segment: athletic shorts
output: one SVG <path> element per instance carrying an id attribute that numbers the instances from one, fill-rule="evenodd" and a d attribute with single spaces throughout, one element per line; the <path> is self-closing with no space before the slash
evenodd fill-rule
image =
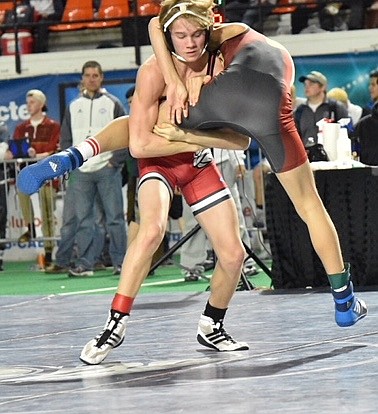
<path id="1" fill-rule="evenodd" d="M 196 106 L 189 108 L 189 117 L 182 122 L 181 127 L 191 129 L 210 129 L 227 127 L 257 140 L 267 158 L 274 172 L 284 172 L 300 166 L 308 159 L 302 142 L 296 128 L 292 112 L 290 89 L 291 80 L 294 70 L 292 59 L 287 51 L 276 47 L 264 41 L 259 40 L 250 43 L 239 52 L 226 70 L 217 75 L 211 82 L 202 88 L 200 99 Z"/>
<path id="2" fill-rule="evenodd" d="M 175 188 L 179 188 L 183 196 L 190 207 L 194 215 L 198 214 L 230 198 L 231 194 L 218 169 L 215 164 L 214 160 L 208 164 L 200 168 L 193 166 L 194 153 L 184 153 L 165 157 L 155 158 L 139 159 L 138 163 L 140 174 L 138 189 L 148 180 L 153 179 L 162 181 L 168 189 L 172 199 Z"/>

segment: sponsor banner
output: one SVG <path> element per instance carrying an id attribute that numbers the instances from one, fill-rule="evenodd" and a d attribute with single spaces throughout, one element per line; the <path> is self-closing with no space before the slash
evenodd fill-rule
<path id="1" fill-rule="evenodd" d="M 29 89 L 38 89 L 44 92 L 47 98 L 47 115 L 59 122 L 62 120 L 67 104 L 79 95 L 79 86 L 81 78 L 81 74 L 75 74 L 53 75 L 41 76 L 30 78 L 15 79 L 3 81 L 0 81 L 0 121 L 6 122 L 11 137 L 17 124 L 29 118 L 26 106 L 26 94 Z M 108 92 L 118 97 L 127 110 L 128 106 L 125 95 L 129 88 L 133 87 L 135 83 L 136 70 L 125 70 L 123 71 L 114 71 L 105 73 L 105 77 L 104 86 Z"/>
<path id="2" fill-rule="evenodd" d="M 307 74 L 313 70 L 319 71 L 327 77 L 328 81 L 328 89 L 339 87 L 345 89 L 351 102 L 364 107 L 369 106 L 371 101 L 370 97 L 369 88 L 370 79 L 368 74 L 373 70 L 378 70 L 378 51 L 371 51 L 373 52 L 326 55 L 301 57 L 294 58 L 296 70 L 296 79 L 295 84 L 298 97 L 304 97 L 304 91 L 303 83 L 298 82 L 299 77 Z"/>
<path id="3" fill-rule="evenodd" d="M 40 89 L 46 94 L 48 103 L 48 116 L 60 122 L 67 104 L 79 94 L 80 73 L 60 75 L 58 74 L 0 81 L 0 120 L 6 123 L 11 135 L 18 123 L 28 118 L 25 102 L 25 93 L 31 89 Z M 346 90 L 352 102 L 365 107 L 370 103 L 369 84 L 369 72 L 377 68 L 378 51 L 316 56 L 295 57 L 296 75 L 295 84 L 298 97 L 304 96 L 303 84 L 296 80 L 302 75 L 306 74 L 312 70 L 318 70 L 328 77 L 329 89 L 335 87 L 341 87 Z M 125 93 L 134 84 L 137 69 L 121 70 L 106 72 L 104 85 L 108 91 L 118 97 L 128 110 Z"/>

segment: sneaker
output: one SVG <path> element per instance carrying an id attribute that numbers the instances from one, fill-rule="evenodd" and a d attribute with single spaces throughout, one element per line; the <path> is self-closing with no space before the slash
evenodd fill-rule
<path id="1" fill-rule="evenodd" d="M 353 291 L 353 286 L 352 282 L 350 282 L 346 292 L 344 291 L 340 293 L 338 292 L 332 291 L 334 297 L 335 305 L 335 320 L 338 326 L 342 327 L 346 327 L 354 325 L 359 320 L 363 318 L 367 315 L 368 310 L 366 305 L 364 301 L 355 297 Z M 341 299 L 341 293 L 343 296 Z"/>
<path id="2" fill-rule="evenodd" d="M 24 167 L 20 172 L 17 178 L 17 188 L 23 193 L 30 195 L 38 191 L 46 181 L 59 177 L 79 167 L 83 164 L 83 158 L 80 152 L 75 147 L 71 147 L 56 154 L 54 154 L 41 160 L 36 163 Z"/>
<path id="3" fill-rule="evenodd" d="M 102 271 L 107 269 L 105 265 L 106 264 L 104 264 L 100 262 L 99 262 L 94 265 L 94 269 L 95 273 L 97 271 Z"/>
<path id="4" fill-rule="evenodd" d="M 29 242 L 32 238 L 31 232 L 29 230 L 27 231 L 19 237 L 18 242 L 21 243 L 25 243 Z"/>
<path id="5" fill-rule="evenodd" d="M 199 280 L 199 276 L 195 274 L 188 270 L 184 274 L 184 281 L 187 282 L 195 282 Z"/>
<path id="6" fill-rule="evenodd" d="M 84 277 L 93 276 L 94 272 L 81 266 L 77 266 L 77 267 L 69 269 L 68 274 L 69 277 Z"/>
<path id="7" fill-rule="evenodd" d="M 213 319 L 202 314 L 198 326 L 197 335 L 197 339 L 199 343 L 205 346 L 222 352 L 225 351 L 229 351 L 248 350 L 249 348 L 248 344 L 244 342 L 236 342 L 229 334 L 228 335 L 223 327 L 223 322 L 221 321 L 214 323 Z"/>
<path id="8" fill-rule="evenodd" d="M 254 213 L 254 216 L 252 224 L 254 228 L 265 228 L 265 214 L 263 209 L 259 208 L 257 208 Z"/>
<path id="9" fill-rule="evenodd" d="M 214 269 L 215 265 L 215 258 L 213 250 L 209 250 L 208 252 L 207 250 L 207 255 L 206 259 L 202 262 L 196 265 L 196 267 L 201 266 L 204 268 L 204 271 L 208 271 Z"/>
<path id="10" fill-rule="evenodd" d="M 255 265 L 255 263 L 251 258 L 247 258 L 249 259 L 246 259 L 243 265 L 243 272 L 246 277 L 254 276 L 255 275 L 259 273 Z"/>
<path id="11" fill-rule="evenodd" d="M 114 265 L 113 271 L 113 275 L 120 275 L 121 273 L 121 266 L 119 265 L 115 266 Z"/>
<path id="12" fill-rule="evenodd" d="M 101 363 L 107 356 L 112 349 L 121 345 L 124 339 L 126 330 L 126 323 L 129 317 L 129 315 L 124 314 L 111 310 L 102 332 L 97 336 L 86 344 L 83 349 L 80 356 L 80 360 L 86 364 L 91 365 L 96 365 Z"/>
<path id="13" fill-rule="evenodd" d="M 53 263 L 51 264 L 45 268 L 45 273 L 50 274 L 64 274 L 68 272 L 68 267 L 60 266 L 56 264 Z"/>

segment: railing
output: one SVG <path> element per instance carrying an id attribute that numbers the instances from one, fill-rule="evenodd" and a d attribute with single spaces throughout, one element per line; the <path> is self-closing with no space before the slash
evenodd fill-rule
<path id="1" fill-rule="evenodd" d="M 127 17 L 117 17 L 104 19 L 74 20 L 70 23 L 80 23 L 89 28 L 92 23 L 121 21 L 122 41 L 122 46 L 133 46 L 135 50 L 135 56 L 137 65 L 141 64 L 141 56 L 140 47 L 149 43 L 147 28 L 147 23 L 152 16 L 142 16 L 138 14 L 137 0 L 132 0 L 131 14 Z M 264 17 L 268 14 L 277 14 L 292 13 L 299 9 L 305 8 L 316 11 L 336 1 L 334 0 L 279 0 L 274 4 L 265 5 L 259 0 L 257 5 L 253 6 L 248 5 L 236 6 L 231 9 L 235 11 L 257 10 L 259 20 L 256 26 L 263 28 Z M 11 31 L 15 33 L 15 64 L 17 73 L 21 73 L 21 65 L 20 54 L 17 35 L 20 31 L 25 30 L 33 31 L 37 27 L 43 25 L 49 27 L 54 27 L 67 22 L 59 21 L 50 21 L 30 22 L 20 23 L 15 16 L 15 22 L 12 24 L 0 24 L 0 32 Z M 227 12 L 222 7 L 218 7 L 218 11 L 225 16 L 227 22 Z M 347 4 L 347 0 L 338 0 L 336 3 Z M 82 30 L 82 28 L 76 30 Z"/>
<path id="2" fill-rule="evenodd" d="M 58 179 L 46 182 L 45 186 L 50 187 L 52 191 L 46 191 L 44 194 L 45 199 L 42 201 L 40 192 L 29 197 L 32 204 L 32 214 L 28 217 L 23 217 L 20 204 L 19 193 L 17 189 L 16 182 L 19 173 L 23 167 L 36 161 L 29 158 L 18 158 L 20 159 L 8 160 L 0 163 L 0 183 L 2 200 L 0 202 L 6 206 L 7 212 L 7 219 L 6 234 L 5 238 L 0 238 L 0 243 L 19 243 L 19 238 L 27 229 L 26 222 L 32 222 L 36 229 L 36 235 L 31 237 L 30 242 L 37 242 L 56 241 L 60 239 L 59 234 L 59 227 L 58 223 L 61 219 L 56 212 L 57 200 L 63 200 L 65 192 L 65 179 Z M 48 237 L 43 235 L 42 230 L 43 221 L 42 217 L 43 215 L 41 206 L 43 202 L 51 206 L 53 215 L 51 224 L 53 228 L 53 236 Z"/>

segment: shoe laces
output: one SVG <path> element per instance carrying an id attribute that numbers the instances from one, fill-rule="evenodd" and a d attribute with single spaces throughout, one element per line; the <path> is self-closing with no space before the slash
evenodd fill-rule
<path id="1" fill-rule="evenodd" d="M 236 342 L 232 337 L 232 336 L 227 333 L 223 326 L 223 321 L 221 320 L 216 323 L 215 324 L 215 329 L 218 330 L 225 339 L 225 340 L 229 341 L 233 343 L 237 343 Z"/>
<path id="2" fill-rule="evenodd" d="M 97 341 L 96 347 L 100 348 L 100 347 L 108 342 L 108 340 L 114 332 L 117 327 L 118 324 L 124 315 L 118 313 L 116 317 L 116 315 L 111 315 L 111 316 L 108 320 L 105 327 L 101 333 L 95 338 Z"/>

